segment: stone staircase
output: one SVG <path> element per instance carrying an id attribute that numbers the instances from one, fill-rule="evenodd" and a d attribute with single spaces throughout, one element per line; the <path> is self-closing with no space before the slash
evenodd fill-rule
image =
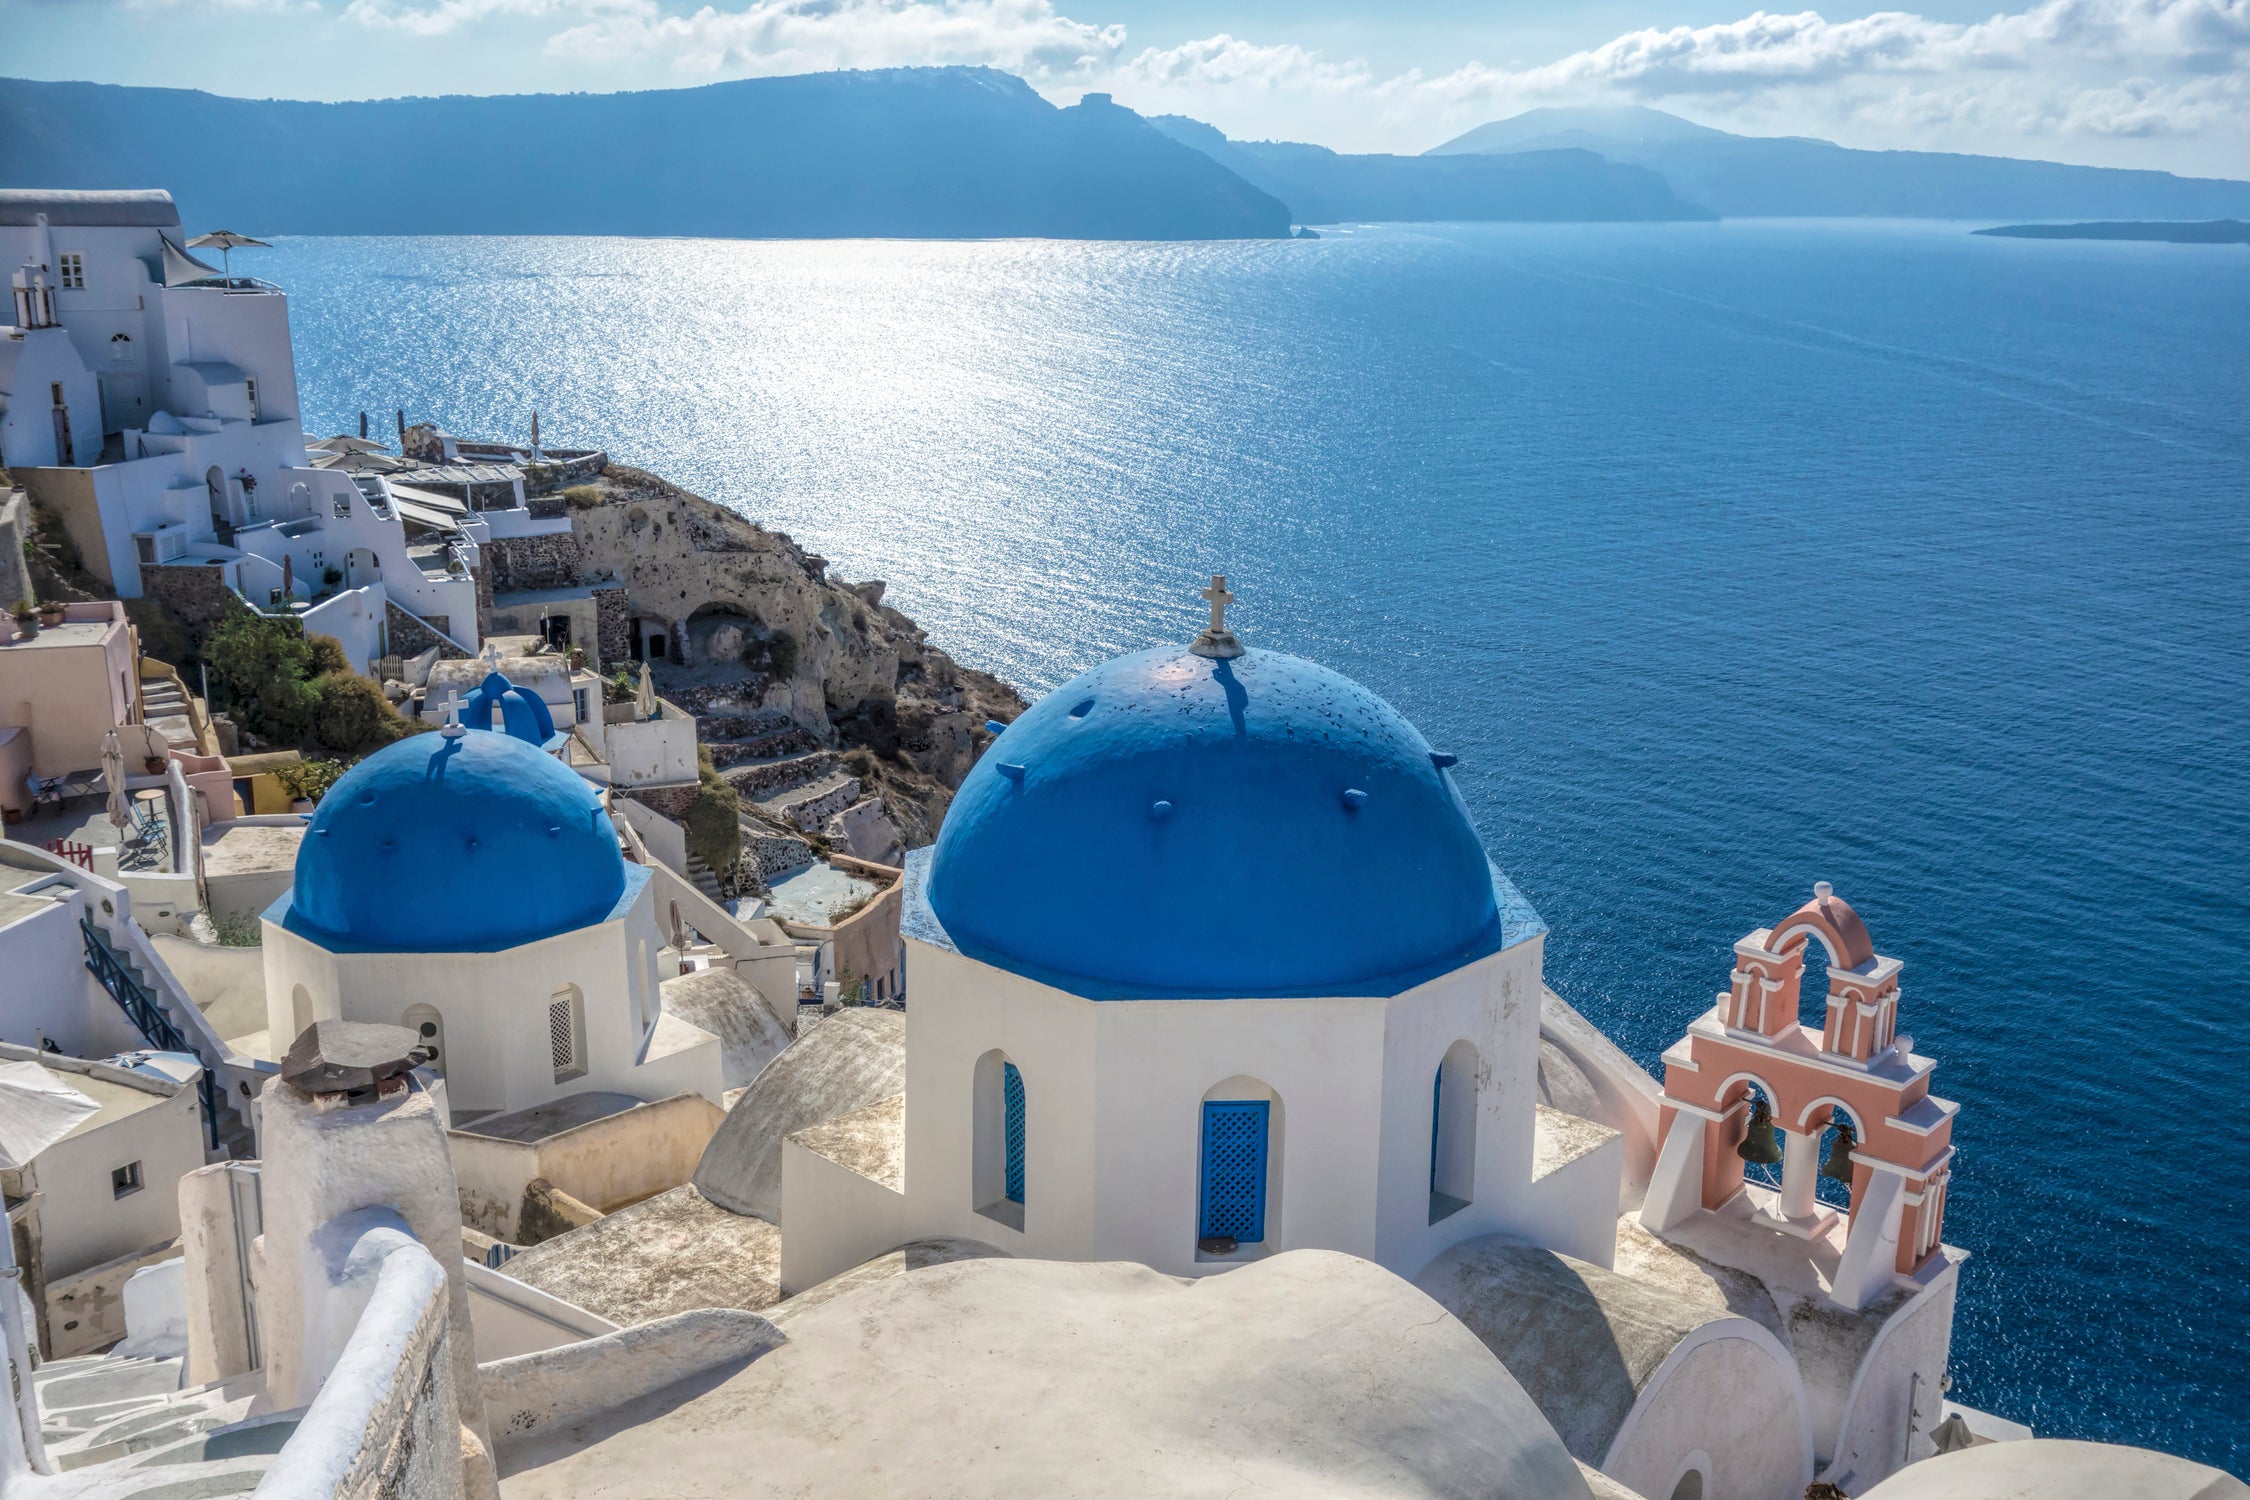
<path id="1" fill-rule="evenodd" d="M 690 851 L 687 861 L 687 877 L 691 885 L 716 904 L 724 906 L 725 902 L 718 879 L 713 870 L 697 855 Z"/>
<path id="2" fill-rule="evenodd" d="M 826 828 L 829 817 L 858 801 L 862 784 L 857 777 L 839 769 L 812 778 L 795 782 L 753 800 L 753 806 L 769 822 L 809 832 L 819 832 Z"/>
<path id="3" fill-rule="evenodd" d="M 161 733 L 172 747 L 193 754 L 199 751 L 191 706 L 178 681 L 167 677 L 146 677 L 140 681 L 144 720 Z"/>
<path id="4" fill-rule="evenodd" d="M 51 1462 L 63 1475 L 102 1466 L 82 1479 L 99 1482 L 91 1492 L 124 1500 L 186 1500 L 249 1494 L 257 1485 L 297 1423 L 299 1412 L 249 1417 L 261 1384 L 258 1376 L 184 1388 L 183 1359 L 98 1355 L 49 1362 L 31 1372 L 42 1437 Z"/>

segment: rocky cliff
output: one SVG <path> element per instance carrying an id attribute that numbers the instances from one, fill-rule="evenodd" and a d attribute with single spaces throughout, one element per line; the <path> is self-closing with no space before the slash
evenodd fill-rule
<path id="1" fill-rule="evenodd" d="M 625 590 L 631 628 L 644 643 L 660 693 L 698 718 L 700 738 L 753 817 L 845 844 L 854 853 L 878 858 L 885 835 L 870 814 L 884 815 L 904 848 L 930 842 L 953 793 L 988 737 L 986 721 L 1012 719 L 1025 705 L 1012 686 L 953 661 L 905 614 L 884 604 L 882 581 L 847 582 L 786 535 L 766 529 L 650 473 L 613 463 L 603 475 L 548 502 L 568 508 L 579 583 L 614 580 Z M 601 645 L 605 672 L 629 656 L 629 638 Z"/>

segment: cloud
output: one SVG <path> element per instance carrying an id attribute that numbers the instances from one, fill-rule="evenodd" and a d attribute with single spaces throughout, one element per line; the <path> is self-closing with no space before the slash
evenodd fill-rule
<path id="1" fill-rule="evenodd" d="M 1063 15 L 1052 0 L 747 0 L 683 10 L 656 0 L 351 0 L 344 14 L 361 23 L 431 36 L 494 22 L 547 23 L 547 52 L 571 60 L 631 61 L 693 76 L 741 76 L 834 68 L 970 63 L 1009 69 L 1060 95 L 1105 88 L 1136 109 L 1198 111 L 1237 134 L 1293 134 L 1351 148 L 1412 147 L 1499 114 L 1544 104 L 1630 102 L 1677 106 L 1737 129 L 1826 133 L 1867 145 L 1942 145 L 1957 149 L 2028 149 L 2044 144 L 2196 137 L 2250 142 L 2250 0 L 2044 0 L 1974 22 L 1943 21 L 1903 10 L 1832 20 L 1815 11 L 1754 13 L 1712 25 L 1641 28 L 1540 65 L 1499 67 L 1466 61 L 1448 71 L 1379 73 L 1363 61 L 1225 34 L 1129 49 L 1124 26 Z"/>

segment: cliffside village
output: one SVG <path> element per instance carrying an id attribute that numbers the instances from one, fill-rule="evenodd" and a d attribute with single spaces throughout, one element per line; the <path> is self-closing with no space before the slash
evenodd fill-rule
<path id="1" fill-rule="evenodd" d="M 0 351 L 0 594 L 27 602 L 0 643 L 0 1274 L 11 1395 L 0 1418 L 0 1496 L 380 1496 L 1426 1494 L 1658 1500 L 2250 1494 L 2217 1472 L 2146 1450 L 2048 1441 L 1947 1395 L 1961 1251 L 1943 1241 L 1957 1115 L 1901 1023 L 1900 968 L 1828 885 L 1743 936 L 1652 1075 L 1544 984 L 1545 923 L 1487 857 L 1440 751 L 1367 687 L 1235 635 L 1224 578 L 1182 604 L 1179 638 L 1106 662 L 1032 706 L 930 646 L 910 620 L 784 538 L 595 451 L 470 440 L 406 422 L 313 441 L 301 430 L 284 292 L 196 257 L 164 192 L 0 192 L 0 258 L 19 267 Z M 404 724 L 324 787 L 210 708 L 202 683 L 148 652 L 144 626 L 187 641 L 245 619 L 329 639 Z"/>

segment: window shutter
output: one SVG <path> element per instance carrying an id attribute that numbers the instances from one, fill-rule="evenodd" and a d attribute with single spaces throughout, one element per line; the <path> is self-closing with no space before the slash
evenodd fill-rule
<path id="1" fill-rule="evenodd" d="M 1265 1239 L 1264 1213 L 1267 1185 L 1269 1103 L 1262 1101 L 1213 1101 L 1204 1103 L 1199 1238 L 1228 1237 L 1247 1244 Z"/>

